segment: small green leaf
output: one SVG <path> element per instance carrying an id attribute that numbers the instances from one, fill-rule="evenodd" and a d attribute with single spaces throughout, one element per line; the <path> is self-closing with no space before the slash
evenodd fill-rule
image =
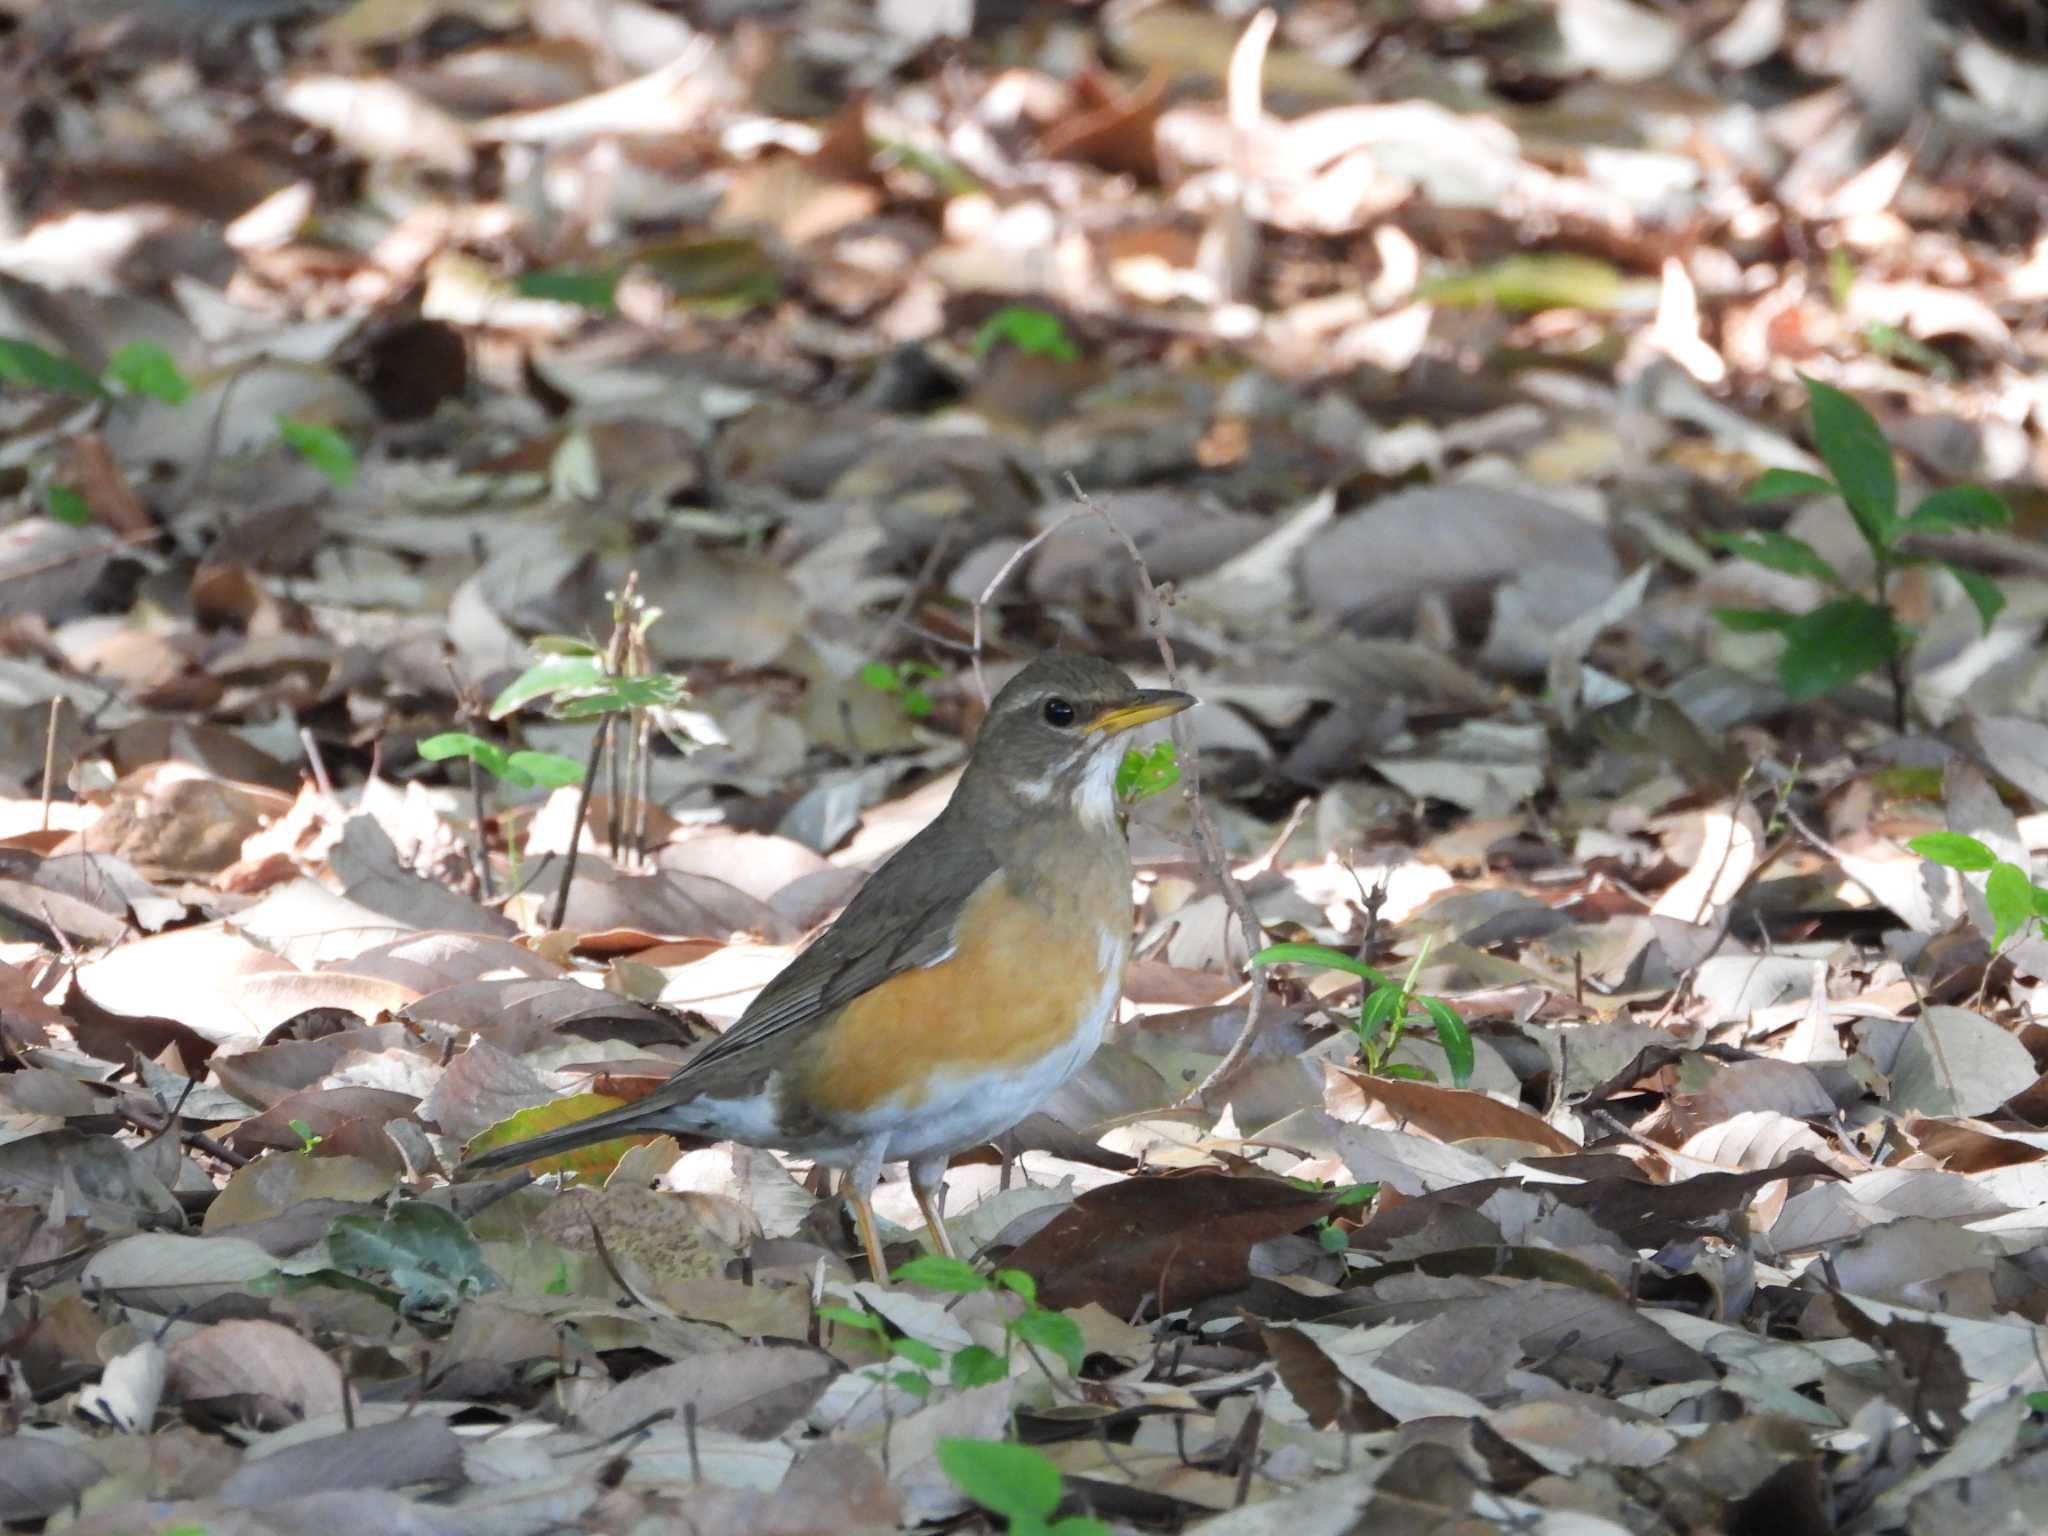
<path id="1" fill-rule="evenodd" d="M 2048 1414 L 2048 1391 L 2035 1391 L 2026 1394 L 2024 1400 L 2030 1411 L 2039 1414 Z"/>
<path id="2" fill-rule="evenodd" d="M 125 346 L 115 353 L 104 373 L 105 380 L 130 395 L 144 395 L 169 405 L 182 405 L 192 394 L 192 384 L 180 370 L 168 350 L 157 342 L 139 341 Z"/>
<path id="3" fill-rule="evenodd" d="M 980 1345 L 969 1345 L 956 1352 L 951 1359 L 949 1369 L 949 1381 L 954 1387 L 963 1389 L 1004 1381 L 1009 1375 L 1009 1365 L 996 1353 Z"/>
<path id="4" fill-rule="evenodd" d="M 1818 494 L 1836 495 L 1840 492 L 1834 482 L 1824 477 L 1806 472 L 1780 468 L 1772 468 L 1764 471 L 1746 490 L 1745 499 L 1750 502 L 1772 501 Z"/>
<path id="5" fill-rule="evenodd" d="M 501 777 L 521 787 L 555 789 L 581 784 L 585 770 L 582 762 L 561 754 L 530 750 L 511 752 Z"/>
<path id="6" fill-rule="evenodd" d="M 546 655 L 504 688 L 491 704 L 488 713 L 492 720 L 501 719 L 533 700 L 563 692 L 602 687 L 607 679 L 602 659 L 586 654 L 552 653 Z"/>
<path id="7" fill-rule="evenodd" d="M 905 713 L 914 718 L 926 718 L 932 713 L 935 706 L 932 696 L 923 690 L 913 687 L 905 691 L 902 702 Z"/>
<path id="8" fill-rule="evenodd" d="M 508 778 L 508 753 L 504 748 L 468 733 L 448 732 L 421 740 L 417 749 L 419 756 L 425 761 L 440 761 L 452 758 L 463 758 L 473 761 L 497 778 Z"/>
<path id="9" fill-rule="evenodd" d="M 1979 530 L 2008 527 L 2012 521 L 2011 509 L 1998 495 L 1981 485 L 1965 484 L 1937 490 L 1920 501 L 1903 523 L 1903 531 L 1919 533 Z"/>
<path id="10" fill-rule="evenodd" d="M 1713 542 L 1725 551 L 1740 558 L 1781 573 L 1812 578 L 1837 587 L 1845 584 L 1835 568 L 1811 546 L 1801 539 L 1771 529 L 1718 535 Z"/>
<path id="11" fill-rule="evenodd" d="M 1386 1028 L 1395 1016 L 1405 1010 L 1406 998 L 1401 988 L 1393 986 L 1382 986 L 1373 991 L 1365 1000 L 1353 1030 L 1361 1042 L 1370 1041 Z"/>
<path id="12" fill-rule="evenodd" d="M 1892 451 L 1873 417 L 1851 396 L 1818 380 L 1802 375 L 1808 396 L 1816 444 L 1858 526 L 1873 550 L 1888 547 L 1897 533 L 1897 480 Z"/>
<path id="13" fill-rule="evenodd" d="M 2048 920 L 2048 890 L 2037 884 L 2029 887 L 2034 916 Z"/>
<path id="14" fill-rule="evenodd" d="M 1078 1323 L 1063 1313 L 1039 1308 L 1033 1308 L 1020 1315 L 1010 1327 L 1019 1340 L 1047 1350 L 1062 1359 L 1072 1371 L 1078 1373 L 1082 1365 L 1085 1351 L 1083 1337 Z"/>
<path id="15" fill-rule="evenodd" d="M 1712 611 L 1715 618 L 1723 627 L 1735 633 L 1783 632 L 1797 622 L 1797 615 L 1774 609 L 1747 609 L 1716 607 Z"/>
<path id="16" fill-rule="evenodd" d="M 1043 1453 L 1017 1443 L 951 1438 L 938 1441 L 935 1456 L 943 1473 L 975 1503 L 1012 1521 L 1047 1521 L 1058 1506 L 1062 1481 L 1058 1469 Z"/>
<path id="17" fill-rule="evenodd" d="M 1417 1001 L 1434 1025 L 1451 1071 L 1453 1086 L 1464 1089 L 1470 1081 L 1475 1067 L 1475 1055 L 1468 1027 L 1464 1019 L 1439 998 L 1423 995 Z"/>
<path id="18" fill-rule="evenodd" d="M 875 661 L 864 664 L 860 669 L 858 675 L 861 681 L 871 687 L 886 693 L 894 693 L 901 690 L 903 683 L 897 669 L 886 662 Z"/>
<path id="19" fill-rule="evenodd" d="M 279 432 L 286 444 L 338 489 L 344 489 L 354 481 L 358 468 L 357 455 L 348 438 L 334 428 L 321 424 L 280 416 L 276 419 Z"/>
<path id="20" fill-rule="evenodd" d="M 989 317 L 978 330 L 969 347 L 976 357 L 984 357 L 997 345 L 1007 343 L 1028 355 L 1049 357 L 1062 361 L 1076 361 L 1080 354 L 1059 317 L 1044 310 L 1026 306 L 1006 306 Z"/>
<path id="21" fill-rule="evenodd" d="M 676 705 L 688 694 L 687 686 L 683 678 L 666 673 L 611 677 L 603 687 L 558 698 L 551 712 L 560 720 L 576 720 L 603 714 Z"/>
<path id="22" fill-rule="evenodd" d="M 958 1293 L 973 1293 L 990 1289 L 990 1281 L 965 1261 L 937 1254 L 921 1254 L 894 1268 L 891 1278 L 898 1283 L 914 1284 L 933 1290 Z"/>
<path id="23" fill-rule="evenodd" d="M 1906 845 L 1909 851 L 1933 863 L 1966 872 L 1989 870 L 1999 861 L 1988 846 L 1974 837 L 1949 831 L 1939 831 L 1920 835 L 1909 840 Z"/>
<path id="24" fill-rule="evenodd" d="M 1349 1247 L 1350 1235 L 1348 1230 L 1333 1222 L 1326 1222 L 1317 1229 L 1317 1238 L 1319 1245 L 1324 1251 L 1333 1253 L 1345 1251 Z"/>
<path id="25" fill-rule="evenodd" d="M 836 1305 L 821 1305 L 816 1310 L 816 1316 L 822 1321 L 835 1323 L 841 1326 L 878 1335 L 885 1335 L 886 1329 L 880 1318 L 859 1309 Z"/>
<path id="26" fill-rule="evenodd" d="M 936 1369 L 942 1363 L 942 1356 L 936 1348 L 925 1341 L 910 1337 L 900 1337 L 891 1341 L 890 1347 L 893 1354 L 925 1369 Z"/>
<path id="27" fill-rule="evenodd" d="M 1363 978 L 1382 988 L 1390 986 L 1388 979 L 1381 971 L 1345 952 L 1321 945 L 1298 943 L 1283 943 L 1266 947 L 1251 958 L 1251 963 L 1257 967 L 1286 963 L 1300 963 L 1338 970 Z"/>
<path id="28" fill-rule="evenodd" d="M 57 522 L 72 526 L 87 526 L 92 520 L 91 509 L 85 498 L 72 488 L 52 482 L 44 485 L 43 492 L 47 515 Z"/>
<path id="29" fill-rule="evenodd" d="M 1780 681 L 1789 699 L 1798 700 L 1821 696 L 1889 661 L 1905 645 L 1906 637 L 1887 609 L 1860 598 L 1844 598 L 1803 615 L 1785 631 L 1786 646 L 1779 664 Z"/>
<path id="30" fill-rule="evenodd" d="M 1994 922 L 1993 948 L 2000 948 L 2033 917 L 2034 903 L 2031 884 L 2024 871 L 2014 864 L 2002 861 L 1994 864 L 1987 877 L 1983 895 Z"/>
<path id="31" fill-rule="evenodd" d="M 1570 252 L 1524 252 L 1475 269 L 1432 276 L 1417 285 L 1416 296 L 1445 306 L 1531 312 L 1558 309 L 1608 311 L 1620 308 L 1630 298 L 1617 268 L 1604 260 Z"/>
<path id="32" fill-rule="evenodd" d="M 520 788 L 557 788 L 580 783 L 584 774 L 583 763 L 559 754 L 535 751 L 508 752 L 505 748 L 467 733 L 451 732 L 427 738 L 418 745 L 419 757 L 432 762 L 456 757 L 470 759 L 495 777 Z"/>
<path id="33" fill-rule="evenodd" d="M 1136 802 L 1164 792 L 1179 783 L 1181 777 L 1175 745 L 1171 740 L 1161 740 L 1148 749 L 1133 749 L 1127 752 L 1119 766 L 1116 782 L 1116 793 L 1122 800 Z"/>
<path id="34" fill-rule="evenodd" d="M 910 1372 L 896 1372 L 890 1374 L 889 1379 L 892 1385 L 913 1396 L 921 1398 L 928 1396 L 931 1390 L 931 1383 L 923 1376 Z"/>
<path id="35" fill-rule="evenodd" d="M 1991 578 L 1974 569 L 1951 562 L 1942 562 L 1943 567 L 1960 586 L 1978 612 L 1983 629 L 1987 634 L 2007 601 L 2001 589 Z"/>
<path id="36" fill-rule="evenodd" d="M 1940 379 L 1951 380 L 1957 376 L 1957 370 L 1947 357 L 1931 346 L 1894 325 L 1872 320 L 1864 326 L 1860 334 L 1867 347 L 1880 356 L 1914 365 Z"/>
<path id="37" fill-rule="evenodd" d="M 1335 1209 L 1345 1209 L 1370 1202 L 1377 1197 L 1381 1186 L 1376 1181 L 1350 1185 L 1334 1193 Z"/>
<path id="38" fill-rule="evenodd" d="M 48 351 L 33 343 L 16 338 L 0 337 L 0 381 L 46 392 L 76 395 L 90 398 L 103 396 L 105 392 L 99 381 L 86 369 L 71 359 Z"/>
<path id="39" fill-rule="evenodd" d="M 515 279 L 514 288 L 520 296 L 570 303 L 602 314 L 616 310 L 616 294 L 621 274 L 613 272 L 563 268 L 534 270 L 523 273 Z"/>
<path id="40" fill-rule="evenodd" d="M 1037 1287 L 1034 1278 L 1024 1271 L 1012 1268 L 1004 1268 L 994 1272 L 990 1278 L 994 1284 L 1019 1296 L 1028 1304 L 1035 1306 L 1037 1302 Z"/>
<path id="41" fill-rule="evenodd" d="M 1410 1063 L 1398 1062 L 1389 1064 L 1383 1068 L 1383 1075 L 1389 1078 L 1416 1081 L 1435 1081 L 1435 1074 L 1424 1067 Z"/>

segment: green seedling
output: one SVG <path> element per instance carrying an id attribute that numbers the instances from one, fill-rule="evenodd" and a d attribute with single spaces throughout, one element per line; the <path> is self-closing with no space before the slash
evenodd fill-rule
<path id="1" fill-rule="evenodd" d="M 300 1138 L 301 1144 L 299 1152 L 303 1154 L 311 1154 L 316 1147 L 324 1141 L 324 1137 L 313 1133 L 310 1124 L 302 1119 L 293 1119 L 287 1122 L 290 1129 Z"/>
<path id="2" fill-rule="evenodd" d="M 582 782 L 584 771 L 582 763 L 559 754 L 528 750 L 513 751 L 467 733 L 448 731 L 420 741 L 417 751 L 422 760 L 466 759 L 504 783 L 520 789 L 568 787 Z"/>
<path id="3" fill-rule="evenodd" d="M 560 754 L 529 750 L 511 750 L 467 732 L 444 732 L 420 741 L 417 750 L 423 761 L 465 760 L 470 764 L 469 786 L 474 802 L 476 825 L 475 869 L 480 893 L 488 901 L 494 888 L 490 870 L 485 795 L 481 773 L 488 773 L 500 781 L 520 789 L 556 789 L 582 783 L 585 773 L 584 764 Z M 515 839 L 510 845 L 515 881 L 520 863 Z"/>
<path id="4" fill-rule="evenodd" d="M 818 1317 L 868 1333 L 892 1356 L 931 1371 L 945 1367 L 950 1385 L 961 1389 L 1008 1380 L 1014 1346 L 1044 1351 L 1062 1360 L 1071 1372 L 1079 1373 L 1085 1355 L 1080 1326 L 1066 1314 L 1038 1306 L 1035 1282 L 1023 1271 L 1005 1268 L 985 1276 L 963 1260 L 926 1253 L 894 1269 L 891 1281 L 953 1294 L 1007 1291 L 1023 1299 L 1025 1309 L 1005 1325 L 1005 1349 L 1001 1355 L 981 1345 L 970 1345 L 946 1355 L 924 1341 L 895 1336 L 880 1316 L 860 1309 L 835 1306 L 819 1307 Z M 918 1397 L 930 1391 L 929 1379 L 918 1372 L 890 1371 L 887 1380 Z"/>
<path id="5" fill-rule="evenodd" d="M 1776 609 L 1716 609 L 1717 620 L 1734 632 L 1774 632 L 1784 636 L 1777 674 L 1788 699 L 1800 700 L 1821 696 L 1877 668 L 1888 669 L 1896 727 L 1905 728 L 1908 702 L 1903 660 L 1914 634 L 1898 617 L 1892 588 L 1895 575 L 1908 568 L 1937 563 L 1963 588 L 1987 632 L 2006 601 L 1997 584 L 1971 567 L 1916 553 L 1906 543 L 1912 535 L 1979 531 L 2009 526 L 2012 512 L 1996 494 L 1977 484 L 1958 485 L 1931 492 L 1903 517 L 1898 513 L 1898 485 L 1892 452 L 1874 419 L 1849 395 L 1804 375 L 1814 439 L 1832 478 L 1786 469 L 1767 470 L 1748 490 L 1751 501 L 1821 494 L 1840 497 L 1873 557 L 1873 577 L 1868 591 L 1858 591 L 1810 543 L 1782 532 L 1758 530 L 1722 535 L 1716 541 L 1721 549 L 1765 568 L 1815 580 L 1835 595 L 1807 613 L 1795 614 Z"/>
<path id="6" fill-rule="evenodd" d="M 1866 346 L 1873 352 L 1890 360 L 1914 366 L 1933 377 L 1945 381 L 1953 380 L 1957 374 L 1955 366 L 1939 351 L 1894 325 L 1885 322 L 1871 321 L 1862 328 L 1861 337 Z"/>
<path id="7" fill-rule="evenodd" d="M 99 404 L 112 412 L 143 398 L 176 408 L 192 398 L 194 386 L 162 343 L 137 341 L 119 348 L 97 376 L 81 363 L 20 338 L 0 337 L 0 382 L 47 393 L 71 395 Z M 276 420 L 280 439 L 339 489 L 351 484 L 358 469 L 357 453 L 347 437 L 330 427 L 279 415 Z M 56 520 L 78 525 L 90 517 L 84 501 L 74 490 L 54 485 L 46 488 L 46 503 Z"/>
<path id="8" fill-rule="evenodd" d="M 935 706 L 932 696 L 921 686 L 919 679 L 940 680 L 945 675 L 941 669 L 928 663 L 911 660 L 897 664 L 876 661 L 865 664 L 857 675 L 864 684 L 881 692 L 897 696 L 906 715 L 920 719 L 930 715 Z"/>
<path id="9" fill-rule="evenodd" d="M 1109 1536 L 1109 1526 L 1091 1517 L 1073 1516 L 1054 1521 L 1062 1492 L 1062 1477 L 1056 1465 L 1039 1450 L 1015 1442 L 951 1438 L 938 1441 L 935 1459 L 950 1481 L 979 1506 L 1007 1521 L 1010 1536 Z"/>
<path id="10" fill-rule="evenodd" d="M 103 413 L 127 409 L 130 402 L 146 397 L 171 406 L 182 405 L 192 394 L 192 385 L 160 342 L 138 341 L 119 348 L 98 375 L 78 362 L 21 339 L 0 337 L 0 383 L 40 392 L 75 396 L 96 404 Z M 82 527 L 91 521 L 90 505 L 76 489 L 50 481 L 41 488 L 47 513 L 54 521 Z"/>
<path id="11" fill-rule="evenodd" d="M 1984 843 L 1963 833 L 1935 832 L 1910 839 L 1907 848 L 1927 861 L 1966 873 L 1985 873 L 1983 895 L 1994 924 L 1993 950 L 2002 950 L 2009 940 L 2022 933 L 2048 925 L 2048 890 L 2032 881 L 2027 871 L 2015 864 L 2001 859 Z"/>
<path id="12" fill-rule="evenodd" d="M 1030 356 L 1042 356 L 1065 362 L 1078 361 L 1080 352 L 1061 319 L 1051 312 L 1028 306 L 1007 306 L 996 311 L 978 329 L 970 348 L 976 357 L 986 357 L 997 345 L 1009 345 Z"/>
<path id="13" fill-rule="evenodd" d="M 1879 356 L 1918 367 L 1936 378 L 1950 380 L 1956 376 L 1955 366 L 1938 351 L 1892 324 L 1872 319 L 1864 324 L 1859 334 L 1865 346 Z M 1828 251 L 1826 267 L 1827 284 L 1832 305 L 1838 310 L 1848 312 L 1856 275 L 1855 267 L 1844 248 L 1838 245 Z"/>
<path id="14" fill-rule="evenodd" d="M 612 599 L 612 632 L 604 646 L 572 636 L 544 635 L 530 642 L 538 660 L 498 694 L 489 707 L 488 718 L 498 721 L 523 708 L 538 707 L 554 720 L 597 720 L 599 727 L 581 777 L 582 789 L 549 927 L 562 926 L 577 860 L 577 848 L 601 761 L 609 754 L 610 845 L 615 857 L 639 857 L 646 847 L 652 732 L 657 729 L 683 753 L 698 746 L 679 707 L 689 696 L 684 677 L 651 670 L 647 634 L 662 612 L 638 597 L 636 572 Z"/>
<path id="15" fill-rule="evenodd" d="M 1453 1085 L 1462 1089 L 1470 1082 L 1476 1061 L 1469 1031 L 1463 1019 L 1440 998 L 1418 993 L 1414 986 L 1431 947 L 1426 939 L 1402 983 L 1396 984 L 1376 968 L 1343 951 L 1317 944 L 1285 943 L 1267 947 L 1251 958 L 1254 966 L 1297 963 L 1346 972 L 1372 984 L 1356 1017 L 1345 1021 L 1354 1034 L 1367 1071 L 1372 1075 L 1415 1080 L 1434 1080 L 1434 1074 L 1419 1066 L 1391 1061 L 1407 1029 L 1427 1024 L 1434 1028 L 1452 1074 Z"/>
<path id="16" fill-rule="evenodd" d="M 1336 1213 L 1369 1203 L 1378 1196 L 1380 1185 L 1376 1182 L 1350 1185 L 1336 1192 L 1336 1211 L 1318 1221 L 1314 1227 L 1319 1245 L 1327 1252 L 1336 1253 L 1347 1249 L 1350 1241 L 1349 1230 L 1339 1224 Z M 1288 1182 L 1297 1188 L 1314 1193 L 1322 1193 L 1323 1185 L 1313 1180 L 1302 1178 L 1289 1178 Z"/>

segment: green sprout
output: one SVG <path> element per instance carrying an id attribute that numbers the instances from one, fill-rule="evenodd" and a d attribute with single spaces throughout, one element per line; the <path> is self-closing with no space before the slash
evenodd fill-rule
<path id="1" fill-rule="evenodd" d="M 1372 1075 L 1415 1080 L 1433 1080 L 1434 1075 L 1423 1067 L 1391 1060 L 1408 1028 L 1426 1024 L 1433 1026 L 1450 1068 L 1454 1086 L 1462 1088 L 1469 1083 L 1476 1063 L 1468 1025 L 1442 998 L 1420 994 L 1414 987 L 1431 945 L 1425 939 L 1403 982 L 1396 984 L 1376 968 L 1340 950 L 1319 944 L 1287 943 L 1269 946 L 1252 957 L 1253 966 L 1296 962 L 1349 973 L 1372 984 L 1356 1017 L 1346 1022 L 1354 1034 L 1367 1071 Z"/>
<path id="2" fill-rule="evenodd" d="M 1905 728 L 1908 701 L 1903 660 L 1914 634 L 1900 619 L 1892 591 L 1895 574 L 1910 567 L 1938 564 L 1962 587 L 1987 632 L 2006 601 L 1996 583 L 1973 568 L 1911 551 L 1909 536 L 1979 531 L 2009 526 L 2012 512 L 1997 495 L 1980 485 L 1964 484 L 1933 491 L 1904 516 L 1898 513 L 1898 482 L 1891 449 L 1874 419 L 1852 397 L 1815 379 L 1804 378 L 1815 441 L 1832 478 L 1786 469 L 1767 470 L 1748 490 L 1751 501 L 1823 494 L 1841 498 L 1874 560 L 1869 592 L 1857 592 L 1826 558 L 1805 541 L 1779 531 L 1757 530 L 1721 535 L 1715 542 L 1726 552 L 1774 571 L 1813 579 L 1836 595 L 1803 615 L 1776 609 L 1716 609 L 1716 618 L 1732 632 L 1776 632 L 1785 639 L 1778 665 L 1780 685 L 1793 701 L 1819 697 L 1881 666 L 1891 675 L 1895 726 Z"/>

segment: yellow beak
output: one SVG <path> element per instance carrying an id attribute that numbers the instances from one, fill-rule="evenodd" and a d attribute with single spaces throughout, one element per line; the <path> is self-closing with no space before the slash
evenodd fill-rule
<path id="1" fill-rule="evenodd" d="M 1143 689 L 1129 701 L 1104 710 L 1084 727 L 1087 733 L 1116 734 L 1178 713 L 1199 702 L 1194 696 L 1177 690 Z"/>

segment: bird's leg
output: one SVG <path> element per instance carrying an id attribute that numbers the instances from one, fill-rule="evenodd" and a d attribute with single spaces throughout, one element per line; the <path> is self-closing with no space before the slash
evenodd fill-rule
<path id="1" fill-rule="evenodd" d="M 883 1285 L 889 1284 L 889 1270 L 877 1229 L 871 1205 L 872 1192 L 879 1178 L 884 1143 L 878 1137 L 862 1144 L 841 1178 L 841 1194 L 853 1210 L 858 1231 L 869 1263 L 871 1279 Z"/>
<path id="2" fill-rule="evenodd" d="M 909 1179 L 920 1210 L 927 1222 L 934 1245 L 941 1254 L 947 1257 L 959 1257 L 943 1220 L 944 1177 L 949 1159 L 944 1153 L 911 1161 L 908 1166 Z"/>

